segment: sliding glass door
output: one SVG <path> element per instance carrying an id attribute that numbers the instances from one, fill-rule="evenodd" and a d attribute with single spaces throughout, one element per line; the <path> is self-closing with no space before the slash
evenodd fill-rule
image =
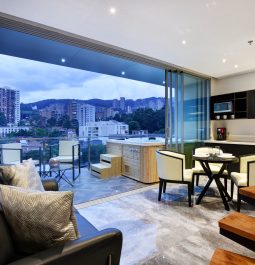
<path id="1" fill-rule="evenodd" d="M 192 150 L 197 143 L 209 138 L 210 127 L 209 118 L 209 106 L 210 84 L 209 80 L 198 77 L 181 72 L 175 71 L 166 71 L 166 100 L 167 104 L 166 119 L 166 148 L 168 149 L 186 153 L 188 159 L 190 157 L 187 161 L 187 166 L 191 166 L 191 156 Z"/>

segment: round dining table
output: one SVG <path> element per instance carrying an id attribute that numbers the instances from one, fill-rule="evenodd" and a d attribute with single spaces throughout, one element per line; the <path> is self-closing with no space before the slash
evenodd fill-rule
<path id="1" fill-rule="evenodd" d="M 213 155 L 207 156 L 193 155 L 193 160 L 199 161 L 206 175 L 208 176 L 208 180 L 205 186 L 196 201 L 196 204 L 200 204 L 201 201 L 214 179 L 219 192 L 225 208 L 228 212 L 229 211 L 229 207 L 228 202 L 232 199 L 223 185 L 220 180 L 220 178 L 225 177 L 223 173 L 226 168 L 228 168 L 229 164 L 236 163 L 240 160 L 237 157 L 233 156 L 221 156 Z M 210 163 L 216 163 L 221 164 L 217 173 L 211 171 L 210 167 Z"/>

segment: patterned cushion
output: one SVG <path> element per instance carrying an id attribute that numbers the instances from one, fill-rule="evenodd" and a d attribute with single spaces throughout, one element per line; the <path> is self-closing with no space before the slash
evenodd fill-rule
<path id="1" fill-rule="evenodd" d="M 34 164 L 32 159 L 29 159 L 20 164 L 9 166 L 4 166 L 0 168 L 0 174 L 1 182 L 4 184 L 30 189 L 44 191 L 44 190 L 40 177 Z"/>
<path id="2" fill-rule="evenodd" d="M 77 224 L 73 210 L 73 193 L 69 191 L 64 192 L 44 191 L 46 192 L 35 191 L 7 185 L 0 185 L 0 201 L 6 220 L 10 227 L 13 236 L 12 237 L 19 251 L 27 253 L 34 253 L 47 248 L 61 244 L 66 241 L 76 239 L 78 236 Z"/>

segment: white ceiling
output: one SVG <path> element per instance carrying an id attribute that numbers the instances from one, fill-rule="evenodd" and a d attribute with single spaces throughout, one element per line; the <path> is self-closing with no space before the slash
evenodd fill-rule
<path id="1" fill-rule="evenodd" d="M 145 0 L 27 0 L 0 0 L 0 11 L 9 14 L 44 24 L 110 44 L 136 52 L 183 67 L 218 78 L 229 75 L 255 70 L 255 45 L 248 46 L 247 40 L 255 39 L 255 0 Z M 113 16 L 108 10 L 112 7 L 116 7 L 116 12 Z M 227 60 L 225 64 L 221 63 L 223 58 Z M 186 45 L 182 45 L 182 40 L 186 40 Z M 237 64 L 238 68 L 233 67 Z"/>

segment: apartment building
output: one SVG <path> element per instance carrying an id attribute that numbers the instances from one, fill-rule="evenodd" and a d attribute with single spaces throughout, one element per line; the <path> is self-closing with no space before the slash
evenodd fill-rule
<path id="1" fill-rule="evenodd" d="M 4 113 L 5 117 L 6 117 L 7 123 L 14 124 L 18 124 L 18 123 L 20 120 L 20 91 L 12 89 L 8 87 L 0 87 L 0 112 Z"/>
<path id="2" fill-rule="evenodd" d="M 104 137 L 112 135 L 128 135 L 129 133 L 129 127 L 127 124 L 113 120 L 108 121 L 89 122 L 84 126 L 79 126 L 79 137 Z"/>
<path id="3" fill-rule="evenodd" d="M 72 103 L 72 119 L 74 119 L 78 120 L 79 126 L 84 126 L 89 122 L 95 122 L 96 116 L 96 110 L 95 106 L 75 101 L 73 102 Z"/>

